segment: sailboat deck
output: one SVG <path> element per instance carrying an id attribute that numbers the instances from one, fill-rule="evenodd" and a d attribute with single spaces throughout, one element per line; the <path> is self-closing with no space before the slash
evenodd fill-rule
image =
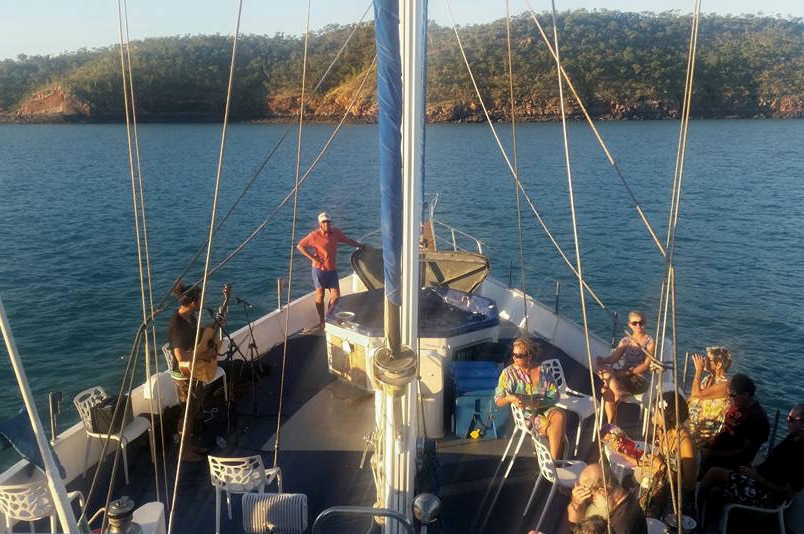
<path id="1" fill-rule="evenodd" d="M 278 465 L 282 467 L 284 491 L 307 494 L 310 526 L 321 510 L 334 505 L 373 506 L 375 496 L 368 453 L 364 468 L 360 468 L 366 436 L 373 428 L 373 396 L 337 381 L 328 371 L 324 336 L 293 336 L 288 343 Z M 531 446 L 526 442 L 510 476 L 502 484 L 500 459 L 508 439 L 468 440 L 449 437 L 437 441 L 438 463 L 437 476 L 443 505 L 440 524 L 441 532 L 525 532 L 534 527 L 548 490 L 546 483 L 525 518 L 521 516 L 538 472 Z M 228 366 L 229 381 L 235 383 L 233 408 L 228 422 L 220 392 L 206 402 L 220 409 L 198 434 L 198 445 L 208 447 L 214 456 L 238 457 L 260 454 L 267 468 L 273 465 L 274 443 L 279 403 L 283 346 L 275 347 L 259 359 L 259 366 Z M 173 532 L 210 532 L 214 529 L 215 497 L 206 462 L 183 463 L 176 505 L 183 513 L 176 514 Z M 120 472 L 113 497 L 128 495 L 139 504 L 157 499 L 147 444 L 143 437 L 129 447 L 130 484 L 125 486 Z M 589 393 L 588 371 L 555 348 L 541 341 L 544 357 L 561 359 L 570 387 Z M 369 519 L 333 518 L 326 523 L 324 532 L 367 532 L 372 528 Z M 567 498 L 557 493 L 543 532 L 562 533 Z M 242 532 L 240 497 L 233 496 L 233 520 L 227 518 L 225 504 L 222 508 L 221 532 Z M 174 477 L 177 449 L 168 438 L 167 458 L 169 481 Z M 596 448 L 590 447 L 591 423 L 584 427 L 581 452 L 595 455 Z M 106 492 L 93 494 L 90 511 L 102 507 Z M 568 413 L 567 434 L 573 443 L 577 419 Z M 105 489 L 111 462 L 106 460 L 100 482 Z M 218 436 L 227 440 L 223 449 L 215 443 Z M 159 492 L 164 503 L 164 487 Z"/>

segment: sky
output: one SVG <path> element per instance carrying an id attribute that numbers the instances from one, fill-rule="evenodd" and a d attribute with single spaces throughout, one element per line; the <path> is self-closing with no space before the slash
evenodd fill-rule
<path id="1" fill-rule="evenodd" d="M 20 54 L 33 55 L 57 55 L 63 52 L 111 45 L 118 43 L 117 0 L 0 0 L 0 59 L 15 58 Z M 129 34 L 132 40 L 148 37 L 193 34 L 232 34 L 235 28 L 238 0 L 128 0 Z M 241 32 L 272 35 L 276 33 L 299 35 L 305 31 L 308 2 L 304 0 L 243 0 Z M 444 26 L 450 26 L 454 17 L 455 22 L 462 25 L 488 22 L 505 16 L 505 0 L 450 0 L 450 10 L 446 6 L 446 0 L 429 0 L 429 18 Z M 702 0 L 702 12 L 738 15 L 750 13 L 757 14 L 804 17 L 804 3 L 800 0 L 766 0 L 760 3 L 744 0 Z M 653 0 L 648 3 L 631 0 L 556 0 L 556 9 L 603 9 L 640 12 L 647 11 L 659 12 L 677 10 L 683 13 L 691 12 L 694 6 L 693 0 Z M 315 31 L 333 23 L 347 25 L 359 21 L 370 4 L 369 0 L 311 0 L 310 28 Z M 510 12 L 516 14 L 526 10 L 524 0 L 508 0 Z M 550 3 L 544 0 L 530 0 L 530 5 L 538 12 L 550 9 Z M 370 9 L 366 21 L 372 18 Z"/>

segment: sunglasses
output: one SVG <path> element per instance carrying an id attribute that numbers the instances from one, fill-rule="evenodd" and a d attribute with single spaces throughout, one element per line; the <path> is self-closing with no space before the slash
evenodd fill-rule
<path id="1" fill-rule="evenodd" d="M 641 321 L 631 321 L 628 323 L 632 326 L 636 326 L 638 325 L 640 326 L 644 326 L 645 322 L 644 320 L 639 320 Z"/>
<path id="2" fill-rule="evenodd" d="M 523 353 L 513 352 L 512 355 L 513 358 L 518 359 L 522 359 L 527 358 L 528 354 L 527 353 Z"/>

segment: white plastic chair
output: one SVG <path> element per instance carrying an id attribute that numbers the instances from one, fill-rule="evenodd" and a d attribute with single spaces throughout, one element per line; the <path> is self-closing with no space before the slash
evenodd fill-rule
<path id="1" fill-rule="evenodd" d="M 574 456 L 577 458 L 583 422 L 590 417 L 594 417 L 595 413 L 594 401 L 591 396 L 576 391 L 568 387 L 561 362 L 557 359 L 550 359 L 542 362 L 542 368 L 547 367 L 552 375 L 558 386 L 560 397 L 556 406 L 575 413 L 579 419 L 575 443 Z M 593 441 L 596 434 L 596 427 L 591 435 Z M 596 417 L 593 421 L 597 421 Z"/>
<path id="2" fill-rule="evenodd" d="M 502 463 L 505 459 L 515 439 L 519 434 L 519 439 L 511 457 L 510 462 L 505 472 L 504 478 L 508 477 L 523 443 L 527 435 L 533 437 L 533 433 L 527 425 L 525 419 L 523 410 L 514 404 L 510 404 L 513 422 L 513 430 L 508 443 L 500 461 Z"/>
<path id="3" fill-rule="evenodd" d="M 787 500 L 775 508 L 767 508 L 757 507 L 734 503 L 728 503 L 723 508 L 720 523 L 720 533 L 727 534 L 728 522 L 729 513 L 734 509 L 743 509 L 748 510 L 753 513 L 759 513 L 776 514 L 778 522 L 780 534 L 786 534 L 785 526 L 784 511 L 792 505 L 793 498 Z"/>
<path id="4" fill-rule="evenodd" d="M 12 532 L 13 520 L 29 522 L 31 534 L 35 532 L 35 521 L 50 517 L 50 532 L 57 533 L 57 512 L 45 479 L 19 484 L 0 486 L 0 511 L 5 517 L 6 532 Z M 77 498 L 82 509 L 84 505 L 84 495 L 79 491 L 68 492 L 68 499 L 72 501 Z"/>
<path id="5" fill-rule="evenodd" d="M 651 398 L 650 394 L 653 390 L 653 400 L 654 406 L 659 393 L 659 386 L 657 381 L 653 380 L 652 391 L 650 386 L 645 392 L 637 394 L 624 396 L 621 400 L 622 403 L 636 404 L 640 409 L 640 417 L 642 425 L 642 435 L 645 435 L 650 422 L 650 418 L 648 412 Z M 604 401 L 599 402 L 599 409 L 598 428 L 602 428 L 603 422 L 605 416 Z M 661 392 L 674 391 L 675 385 L 671 382 L 662 381 L 661 386 Z M 685 394 L 679 389 L 679 396 L 686 398 Z"/>
<path id="6" fill-rule="evenodd" d="M 79 393 L 74 397 L 73 401 L 82 421 L 88 437 L 104 440 L 108 437 L 112 440 L 119 442 L 122 449 L 122 454 L 124 467 L 125 483 L 129 485 L 129 477 L 126 447 L 129 443 L 150 429 L 150 422 L 146 417 L 136 416 L 120 433 L 109 435 L 102 433 L 94 432 L 92 425 L 91 409 L 104 401 L 108 396 L 103 388 L 99 386 L 95 386 Z M 85 450 L 84 475 L 85 477 L 90 447 L 88 445 Z M 149 443 L 152 463 L 155 455 L 153 440 L 149 438 Z"/>
<path id="7" fill-rule="evenodd" d="M 228 402 L 228 394 L 227 379 L 225 371 L 219 366 L 218 366 L 214 377 L 210 380 L 202 383 L 206 386 L 222 378 L 223 382 L 224 396 L 225 401 Z M 161 346 L 166 362 L 168 371 L 173 370 L 173 357 L 168 343 L 166 343 Z M 184 380 L 188 380 L 186 377 Z"/>
<path id="8" fill-rule="evenodd" d="M 276 480 L 278 492 L 282 494 L 281 468 L 265 469 L 261 456 L 255 456 L 231 458 L 208 456 L 211 480 L 216 492 L 216 534 L 220 533 L 220 521 L 221 493 L 225 491 L 229 518 L 232 519 L 231 494 L 242 494 L 257 491 L 264 493 L 266 487 Z"/>
<path id="9" fill-rule="evenodd" d="M 534 530 L 538 532 L 556 491 L 559 486 L 570 490 L 574 487 L 579 478 L 581 472 L 587 465 L 584 461 L 562 460 L 554 460 L 544 442 L 538 437 L 532 436 L 532 441 L 538 458 L 539 468 L 539 473 L 527 504 L 523 513 L 524 518 L 527 514 L 543 478 L 552 484 L 550 492 L 544 505 L 539 519 Z"/>

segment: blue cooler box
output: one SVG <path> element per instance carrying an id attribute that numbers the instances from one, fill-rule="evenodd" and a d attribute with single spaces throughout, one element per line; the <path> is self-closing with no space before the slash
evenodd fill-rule
<path id="1" fill-rule="evenodd" d="M 510 411 L 508 407 L 498 408 L 494 402 L 494 388 L 489 389 L 470 391 L 456 398 L 454 412 L 454 431 L 457 438 L 463 439 L 468 438 L 473 430 L 479 430 L 479 439 L 498 439 L 506 436 Z"/>

